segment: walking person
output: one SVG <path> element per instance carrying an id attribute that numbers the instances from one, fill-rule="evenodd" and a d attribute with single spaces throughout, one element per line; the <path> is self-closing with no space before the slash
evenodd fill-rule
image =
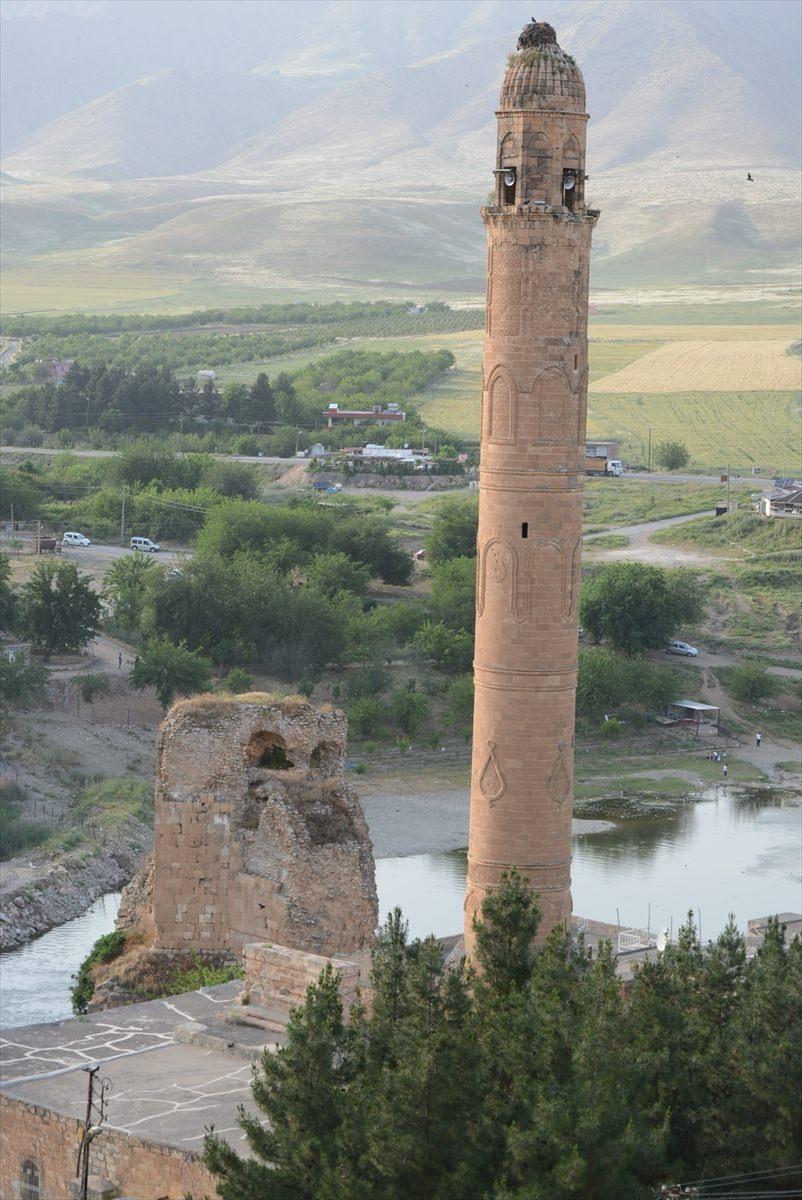
<path id="1" fill-rule="evenodd" d="M 118 654 L 118 670 L 122 670 L 122 654 L 120 651 Z"/>
<path id="2" fill-rule="evenodd" d="M 760 748 L 762 739 L 762 732 L 756 732 L 755 737 L 755 743 L 757 748 Z"/>
<path id="3" fill-rule="evenodd" d="M 728 775 L 728 766 L 726 762 L 723 765 L 723 775 L 724 779 L 726 779 Z"/>

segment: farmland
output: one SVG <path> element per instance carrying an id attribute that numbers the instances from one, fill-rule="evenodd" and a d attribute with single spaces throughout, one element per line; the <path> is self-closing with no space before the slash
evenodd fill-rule
<path id="1" fill-rule="evenodd" d="M 755 391 L 771 390 L 786 391 L 800 387 L 800 362 L 787 353 L 789 341 L 787 337 L 782 340 L 695 341 L 687 340 L 668 342 L 646 353 L 595 382 L 593 390 L 598 394 L 611 393 L 665 393 Z"/>
<path id="2" fill-rule="evenodd" d="M 632 308 L 617 324 L 608 313 L 590 325 L 588 432 L 591 436 L 617 438 L 622 442 L 622 455 L 631 462 L 646 464 L 650 429 L 653 444 L 679 437 L 689 448 L 692 467 L 748 469 L 752 464 L 790 474 L 800 468 L 799 360 L 787 351 L 797 335 L 794 325 L 783 321 L 779 309 L 766 307 L 770 323 L 760 324 L 760 306 L 748 305 L 748 323 L 718 324 L 716 307 L 695 306 L 687 320 L 659 323 L 657 310 L 638 324 L 638 310 Z M 419 408 L 426 422 L 466 437 L 478 437 L 481 378 L 481 335 L 469 333 L 447 343 L 456 357 L 456 367 L 426 393 Z"/>

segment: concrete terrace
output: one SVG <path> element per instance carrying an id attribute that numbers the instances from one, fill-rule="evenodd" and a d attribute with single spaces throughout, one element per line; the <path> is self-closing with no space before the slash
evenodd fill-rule
<path id="1" fill-rule="evenodd" d="M 84 1065 L 101 1064 L 100 1076 L 111 1081 L 106 1126 L 191 1153 L 202 1152 L 204 1129 L 211 1124 L 242 1153 L 248 1149 L 236 1121 L 240 1104 L 255 1112 L 250 1090 L 252 1063 L 264 1046 L 282 1041 L 281 1035 L 224 1024 L 224 1015 L 242 986 L 236 981 L 194 992 L 49 1024 L 6 1030 L 0 1038 L 0 1091 L 5 1095 L 81 1120 L 85 1117 L 87 1086 Z"/>

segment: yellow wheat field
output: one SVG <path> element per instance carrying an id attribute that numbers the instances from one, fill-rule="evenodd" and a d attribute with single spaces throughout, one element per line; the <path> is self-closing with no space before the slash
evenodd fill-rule
<path id="1" fill-rule="evenodd" d="M 615 372 L 592 384 L 594 393 L 662 393 L 772 391 L 790 391 L 802 385 L 802 361 L 786 352 L 791 341 L 787 337 L 780 341 L 692 341 L 670 342 L 653 350 Z"/>

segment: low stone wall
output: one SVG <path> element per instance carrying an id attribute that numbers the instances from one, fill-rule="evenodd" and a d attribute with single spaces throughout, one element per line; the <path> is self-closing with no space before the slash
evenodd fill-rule
<path id="1" fill-rule="evenodd" d="M 330 962 L 340 975 L 342 996 L 346 1013 L 356 999 L 362 978 L 362 968 L 358 962 L 338 957 L 326 957 L 273 944 L 251 944 L 245 946 L 243 951 L 245 975 L 245 984 L 239 1002 L 244 1005 L 253 1005 L 288 1013 L 292 1008 L 304 1003 L 308 987 L 317 981 L 322 970 Z"/>
<path id="2" fill-rule="evenodd" d="M 22 1197 L 23 1163 L 27 1161 L 35 1165 L 40 1184 L 39 1200 L 69 1200 L 74 1179 L 82 1122 L 9 1096 L 0 1095 L 0 1126 L 2 1130 L 3 1152 L 0 1156 L 0 1196 L 5 1200 L 18 1200 Z M 181 1200 L 189 1194 L 200 1200 L 207 1196 L 212 1200 L 218 1196 L 213 1178 L 203 1164 L 200 1154 L 154 1143 L 117 1130 L 108 1129 L 100 1132 L 93 1141 L 90 1152 L 90 1174 L 105 1178 L 115 1185 L 117 1196 L 138 1200 Z"/>
<path id="3" fill-rule="evenodd" d="M 397 490 L 424 491 L 452 490 L 461 488 L 468 489 L 469 481 L 467 476 L 430 475 L 420 472 L 410 475 L 398 476 L 366 472 L 359 472 L 347 477 L 335 471 L 316 476 L 319 480 L 331 479 L 355 488 Z"/>

